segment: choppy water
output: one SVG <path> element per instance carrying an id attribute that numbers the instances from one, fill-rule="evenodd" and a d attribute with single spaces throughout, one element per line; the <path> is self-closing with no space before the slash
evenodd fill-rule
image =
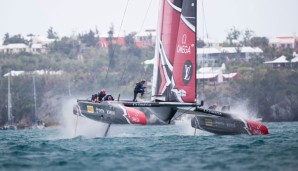
<path id="1" fill-rule="evenodd" d="M 84 129 L 84 125 L 77 128 L 76 132 L 81 136 L 74 136 L 74 127 L 55 129 L 36 130 L 0 131 L 0 156 L 0 170 L 79 170 L 172 170 L 263 170 L 297 170 L 298 166 L 298 122 L 291 123 L 266 123 L 270 131 L 270 135 L 264 136 L 250 136 L 246 135 L 230 136 L 218 136 L 203 132 L 197 132 L 197 136 L 193 136 L 194 130 L 190 128 L 189 124 L 161 126 L 112 126 L 109 137 L 105 138 L 100 137 L 104 131 L 104 125 L 100 128 L 96 128 L 89 125 Z"/>

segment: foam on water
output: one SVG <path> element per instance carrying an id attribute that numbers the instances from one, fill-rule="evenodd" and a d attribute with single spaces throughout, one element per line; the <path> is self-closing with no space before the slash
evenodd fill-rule
<path id="1" fill-rule="evenodd" d="M 76 103 L 76 99 L 70 99 L 66 101 L 65 100 L 65 105 L 63 107 L 62 111 L 63 115 L 61 119 L 62 119 L 63 128 L 61 130 L 61 138 L 72 138 L 76 136 L 84 136 L 90 138 L 98 137 L 102 137 L 104 135 L 107 124 L 102 123 L 91 120 L 87 118 L 77 116 L 73 114 L 73 107 Z"/>
<path id="2" fill-rule="evenodd" d="M 233 115 L 237 117 L 238 117 L 238 118 L 254 120 L 259 120 L 259 118 L 257 118 L 257 112 L 255 110 L 248 108 L 248 105 L 246 101 L 240 101 L 242 102 L 237 102 L 231 109 L 229 113 L 235 114 Z"/>

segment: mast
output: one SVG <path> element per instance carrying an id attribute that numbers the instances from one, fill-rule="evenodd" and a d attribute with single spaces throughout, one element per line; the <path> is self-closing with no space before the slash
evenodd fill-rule
<path id="1" fill-rule="evenodd" d="M 36 93 L 35 80 L 35 76 L 33 73 L 33 84 L 34 98 L 34 110 L 35 124 L 39 123 L 38 122 L 38 119 L 36 111 Z"/>
<path id="2" fill-rule="evenodd" d="M 159 8 L 158 21 L 157 26 L 156 39 L 155 48 L 154 65 L 153 71 L 152 86 L 151 97 L 151 101 L 153 101 L 157 98 L 154 96 L 156 96 L 158 89 L 157 84 L 158 74 L 158 70 L 159 54 L 160 38 L 162 22 L 163 11 L 163 7 L 165 2 L 166 1 L 160 0 L 159 4 Z"/>
<path id="3" fill-rule="evenodd" d="M 12 111 L 11 113 L 12 109 L 11 98 L 10 83 L 11 72 L 10 70 L 8 77 L 8 124 L 12 124 L 12 118 L 13 120 Z"/>
<path id="4" fill-rule="evenodd" d="M 198 28 L 197 23 L 198 23 L 197 19 L 198 11 L 198 5 L 196 1 L 195 6 L 196 4 L 195 13 L 195 24 L 196 22 L 195 27 L 195 68 L 194 66 L 195 72 L 194 74 L 195 78 L 195 100 L 197 104 L 198 102 L 198 97 L 197 92 L 198 94 L 197 85 L 197 68 L 198 70 L 197 66 L 198 68 L 197 64 L 198 66 L 197 51 L 197 44 L 198 36 L 197 38 L 198 32 Z"/>

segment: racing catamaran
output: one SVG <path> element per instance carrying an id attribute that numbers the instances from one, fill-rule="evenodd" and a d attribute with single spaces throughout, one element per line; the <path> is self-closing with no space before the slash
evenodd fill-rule
<path id="1" fill-rule="evenodd" d="M 218 134 L 268 134 L 268 129 L 262 124 L 258 122 L 245 120 L 234 118 L 229 114 L 202 108 L 203 102 L 198 104 L 196 98 L 196 72 L 197 68 L 196 57 L 196 26 L 197 0 L 161 0 L 160 5 L 159 24 L 155 53 L 155 61 L 153 74 L 152 97 L 150 102 L 136 102 L 118 99 L 114 101 L 103 101 L 99 103 L 94 103 L 89 100 L 77 100 L 77 104 L 74 106 L 73 113 L 79 116 L 85 117 L 97 121 L 110 124 L 138 124 L 142 125 L 151 124 L 158 124 L 149 122 L 150 116 L 154 115 L 168 125 L 175 114 L 179 109 L 184 110 L 186 114 L 194 114 L 195 116 L 191 122 L 193 127 L 197 129 L 201 129 Z M 190 110 L 185 110 L 187 107 Z"/>

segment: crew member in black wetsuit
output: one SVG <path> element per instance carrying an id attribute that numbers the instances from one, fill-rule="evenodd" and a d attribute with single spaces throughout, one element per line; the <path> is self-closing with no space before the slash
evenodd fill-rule
<path id="1" fill-rule="evenodd" d="M 104 101 L 114 101 L 114 99 L 112 95 L 107 95 L 104 97 Z"/>
<path id="2" fill-rule="evenodd" d="M 144 93 L 144 91 L 146 87 L 144 87 L 144 85 L 146 81 L 146 80 L 143 79 L 141 82 L 136 83 L 136 85 L 134 89 L 134 96 L 133 100 L 135 103 L 138 92 L 139 93 L 141 93 L 141 97 L 143 97 Z"/>
<path id="3" fill-rule="evenodd" d="M 101 102 L 106 95 L 106 90 L 104 89 L 103 88 L 99 94 L 98 92 L 97 101 L 97 102 Z"/>
<path id="4" fill-rule="evenodd" d="M 93 103 L 97 103 L 98 96 L 98 92 L 97 94 L 92 94 L 91 100 Z"/>

